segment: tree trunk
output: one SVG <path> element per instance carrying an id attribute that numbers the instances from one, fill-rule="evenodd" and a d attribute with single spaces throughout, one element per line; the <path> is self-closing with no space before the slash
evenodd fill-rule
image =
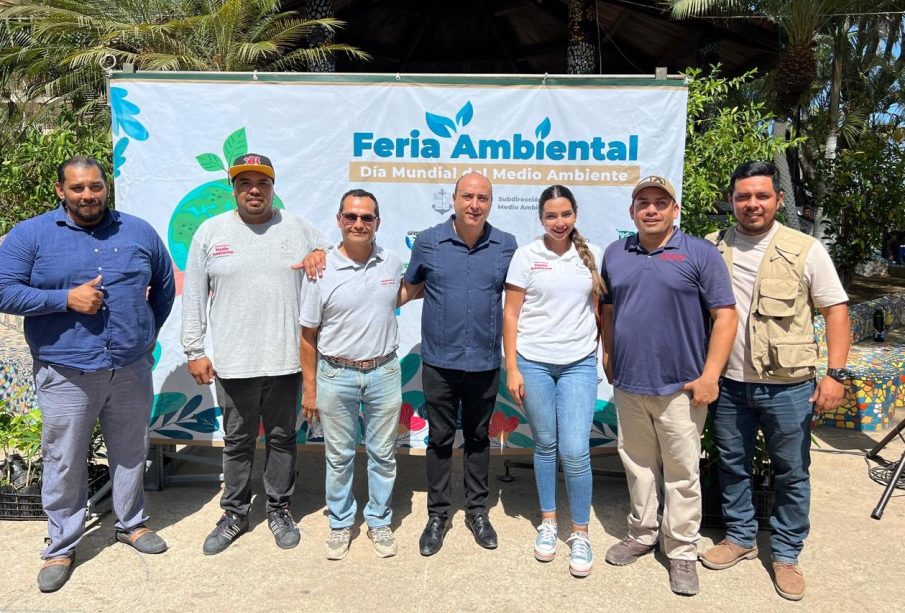
<path id="1" fill-rule="evenodd" d="M 595 2 L 588 0 L 568 0 L 569 38 L 567 57 L 567 73 L 572 74 L 597 74 L 598 68 L 597 31 L 598 27 L 595 9 Z"/>
<path id="2" fill-rule="evenodd" d="M 331 18 L 335 16 L 335 9 L 333 0 L 306 0 L 305 6 L 307 20 L 316 19 Z M 334 34 L 321 27 L 314 28 L 309 36 L 308 47 L 313 49 L 334 42 Z M 335 60 L 333 54 L 323 54 L 316 60 L 308 64 L 308 72 L 335 72 Z"/>
<path id="3" fill-rule="evenodd" d="M 780 188 L 784 192 L 783 207 L 786 218 L 786 226 L 799 231 L 800 227 L 796 203 L 794 185 L 792 181 L 791 174 L 786 153 L 783 151 L 775 153 L 773 161 L 779 171 L 780 177 Z M 788 121 L 778 119 L 774 121 L 774 136 L 778 138 L 787 139 Z"/>

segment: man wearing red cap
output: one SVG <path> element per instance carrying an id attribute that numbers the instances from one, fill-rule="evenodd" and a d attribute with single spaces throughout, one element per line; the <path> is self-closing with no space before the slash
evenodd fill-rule
<path id="1" fill-rule="evenodd" d="M 266 448 L 264 482 L 269 527 L 279 548 L 293 548 L 299 543 L 299 530 L 289 510 L 295 482 L 297 408 L 300 394 L 299 321 L 301 276 L 289 266 L 313 249 L 328 246 L 322 234 L 310 224 L 273 207 L 275 172 L 269 158 L 252 153 L 236 158 L 229 170 L 237 207 L 203 222 L 192 239 L 186 270 L 183 300 L 183 347 L 188 359 L 188 371 L 199 385 L 215 384 L 217 399 L 223 411 L 224 432 L 222 516 L 204 542 L 203 551 L 207 556 L 223 551 L 249 527 L 248 516 L 251 504 L 250 481 L 259 425 L 263 421 Z"/>

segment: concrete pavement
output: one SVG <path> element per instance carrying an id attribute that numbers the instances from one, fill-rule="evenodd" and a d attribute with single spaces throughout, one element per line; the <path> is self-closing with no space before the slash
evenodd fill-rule
<path id="1" fill-rule="evenodd" d="M 465 526 L 463 512 L 458 510 L 442 551 L 428 559 L 418 554 L 418 539 L 426 521 L 423 457 L 400 455 L 393 521 L 400 553 L 392 559 L 377 559 L 360 520 L 348 558 L 334 563 L 324 559 L 323 544 L 328 531 L 324 505 L 324 465 L 320 452 L 300 452 L 298 485 L 292 506 L 303 536 L 296 550 L 278 550 L 264 520 L 260 473 L 263 458 L 259 451 L 252 528 L 221 555 L 203 556 L 200 545 L 220 514 L 216 484 L 180 485 L 147 494 L 150 523 L 169 542 L 169 552 L 149 557 L 113 540 L 113 516 L 103 516 L 82 541 L 71 580 L 59 593 L 41 594 L 36 587 L 45 523 L 0 521 L 0 611 L 263 611 L 267 610 L 338 611 L 512 611 L 560 609 L 574 611 L 724 611 L 735 610 L 882 611 L 905 610 L 900 593 L 905 584 L 905 499 L 899 490 L 879 522 L 868 517 L 883 489 L 868 478 L 866 461 L 856 453 L 870 448 L 881 435 L 819 428 L 820 451 L 813 453 L 812 531 L 800 560 L 807 582 L 807 594 L 801 603 L 791 603 L 776 595 L 770 579 L 768 532 L 759 533 L 760 558 L 721 572 L 699 568 L 703 592 L 694 598 L 676 596 L 668 589 L 667 560 L 658 553 L 622 569 L 603 562 L 604 550 L 624 536 L 628 497 L 624 480 L 596 478 L 590 529 L 597 563 L 590 577 L 579 581 L 568 574 L 566 495 L 560 478 L 560 544 L 557 558 L 546 565 L 533 560 L 534 527 L 539 518 L 532 472 L 516 469 L 516 482 L 502 484 L 503 458 L 494 456 L 490 517 L 499 533 L 501 547 L 491 552 L 478 547 Z M 359 454 L 355 488 L 360 507 L 366 499 L 365 456 Z M 594 467 L 619 467 L 617 456 L 595 456 Z M 701 551 L 723 536 L 720 531 L 704 530 Z M 895 440 L 882 455 L 897 460 L 905 445 Z M 455 497 L 461 510 L 461 464 L 456 462 Z M 216 457 L 220 450 L 206 449 L 203 453 Z"/>

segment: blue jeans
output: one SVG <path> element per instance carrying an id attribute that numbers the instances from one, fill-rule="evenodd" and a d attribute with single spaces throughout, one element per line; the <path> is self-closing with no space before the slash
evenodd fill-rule
<path id="1" fill-rule="evenodd" d="M 813 380 L 792 384 L 773 384 L 745 383 L 724 379 L 721 384 L 720 396 L 710 408 L 713 420 L 716 445 L 720 455 L 720 479 L 723 514 L 727 529 L 727 539 L 744 547 L 754 546 L 758 526 L 753 505 L 751 474 L 755 440 L 758 426 L 763 432 L 772 466 L 775 488 L 775 501 L 770 520 L 772 529 L 771 548 L 774 561 L 795 564 L 809 530 L 810 484 L 809 478 L 811 421 L 813 414 L 813 403 L 809 400 L 816 386 Z"/>
<path id="2" fill-rule="evenodd" d="M 363 418 L 365 443 L 368 459 L 369 500 L 363 514 L 370 529 L 391 524 L 390 504 L 396 473 L 395 444 L 401 405 L 401 376 L 399 360 L 395 359 L 375 369 L 366 371 L 333 365 L 320 358 L 317 375 L 317 404 L 324 435 L 326 463 L 326 499 L 331 529 L 351 527 L 354 523 L 357 507 L 352 491 L 355 453 L 360 438 L 359 412 Z"/>
<path id="3" fill-rule="evenodd" d="M 589 524 L 592 483 L 589 449 L 589 440 L 597 396 L 596 354 L 592 354 L 571 364 L 559 365 L 533 361 L 517 356 L 517 363 L 524 380 L 525 392 L 523 404 L 535 443 L 534 462 L 536 483 L 542 512 L 555 512 L 556 506 L 557 452 L 561 459 L 569 501 L 572 522 L 577 525 Z"/>

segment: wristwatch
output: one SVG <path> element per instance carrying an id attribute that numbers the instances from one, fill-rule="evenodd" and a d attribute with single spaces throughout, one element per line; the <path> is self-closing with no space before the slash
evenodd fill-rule
<path id="1" fill-rule="evenodd" d="M 844 368 L 828 368 L 826 371 L 826 375 L 842 383 L 852 379 L 853 375 L 852 371 L 847 368 L 843 367 Z"/>

